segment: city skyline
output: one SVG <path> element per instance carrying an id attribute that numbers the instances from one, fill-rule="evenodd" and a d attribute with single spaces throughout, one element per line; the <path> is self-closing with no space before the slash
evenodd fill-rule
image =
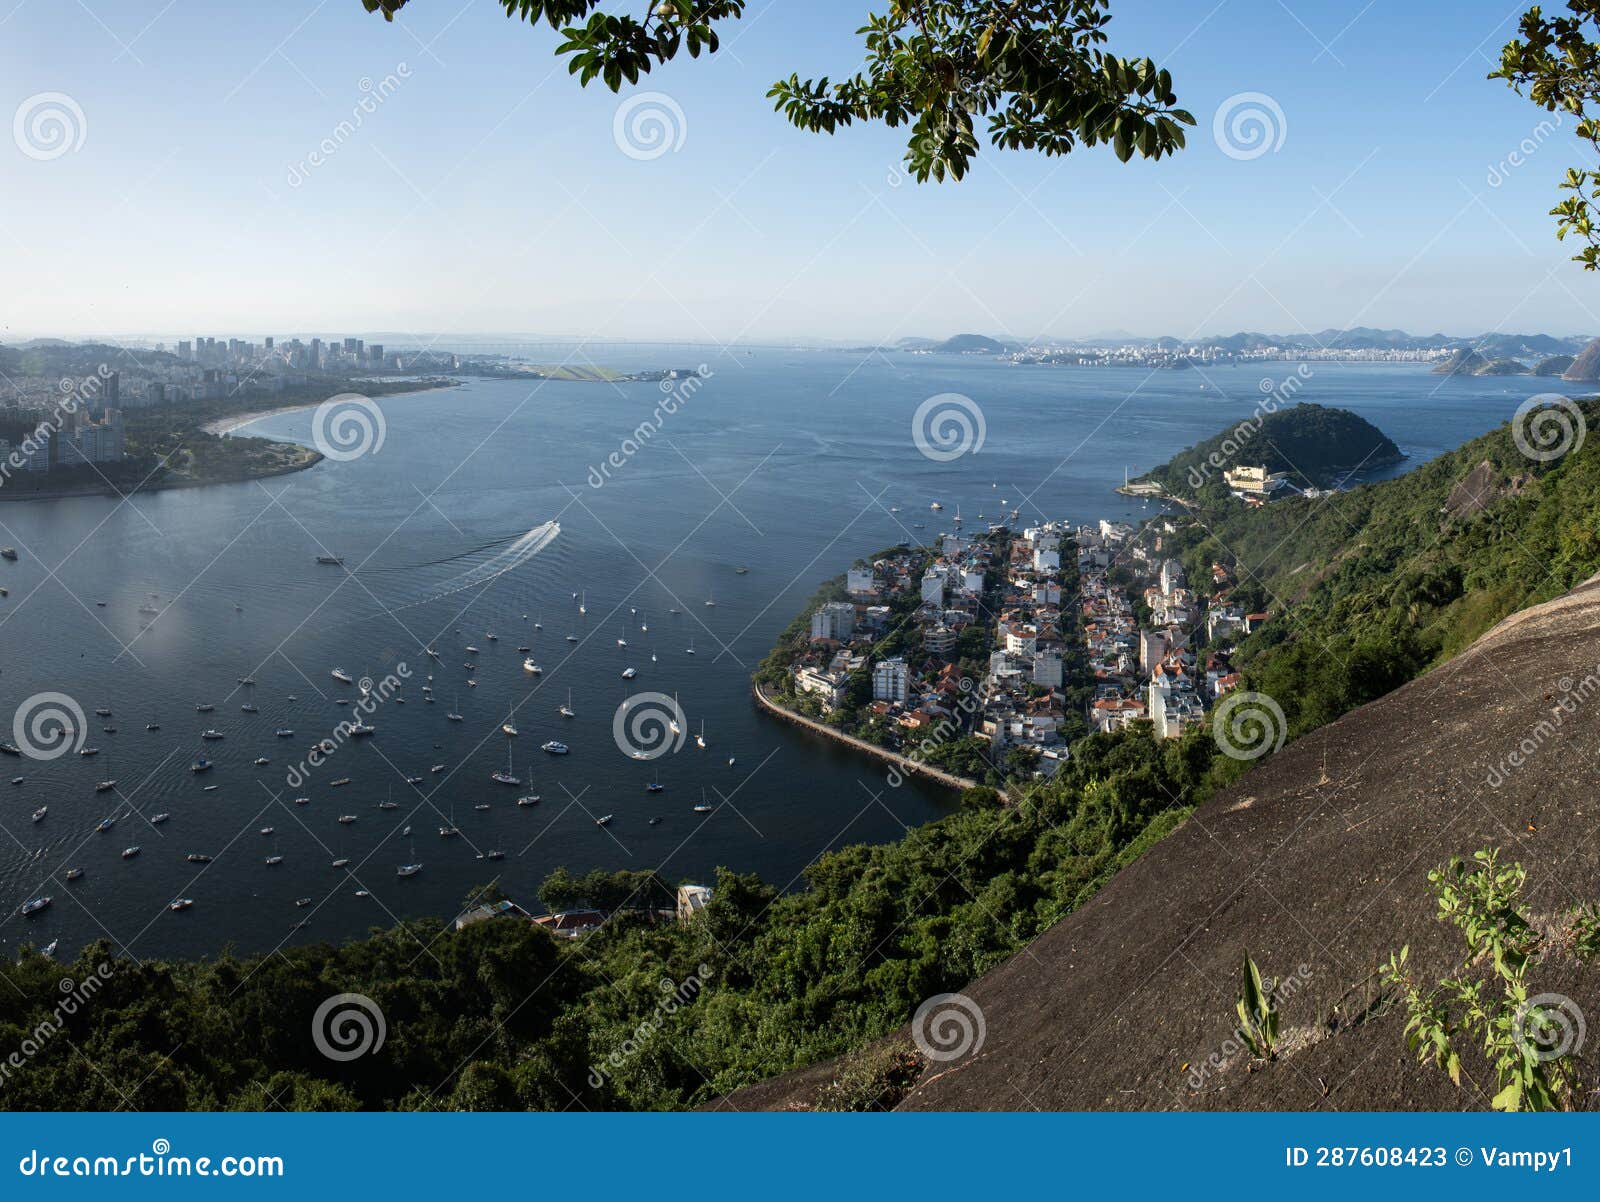
<path id="1" fill-rule="evenodd" d="M 828 138 L 799 133 L 772 112 L 764 90 L 780 75 L 849 71 L 858 57 L 859 3 L 753 6 L 712 58 L 671 63 L 617 95 L 569 79 L 549 31 L 508 23 L 494 6 L 409 6 L 389 25 L 350 2 L 234 14 L 227 23 L 184 21 L 181 10 L 142 0 L 109 11 L 24 2 L 0 18 L 14 145 L 0 144 L 8 185 L 0 199 L 0 242 L 12 257 L 14 286 L 0 305 L 0 340 L 182 337 L 202 308 L 219 333 L 369 328 L 393 341 L 529 330 L 551 340 L 690 342 L 872 342 L 973 331 L 1021 341 L 1137 335 L 1201 336 L 1368 326 L 1470 335 L 1489 330 L 1577 334 L 1600 329 L 1587 284 L 1546 215 L 1578 144 L 1564 127 L 1486 76 L 1516 16 L 1489 3 L 1462 4 L 1451 23 L 1349 3 L 1122 7 L 1109 28 L 1114 51 L 1155 56 L 1196 118 L 1187 150 L 1163 162 L 1121 164 L 1103 147 L 1057 159 L 985 149 L 962 184 L 916 185 L 903 176 L 903 131 L 855 127 Z M 40 108 L 65 114 L 64 145 L 29 142 Z"/>

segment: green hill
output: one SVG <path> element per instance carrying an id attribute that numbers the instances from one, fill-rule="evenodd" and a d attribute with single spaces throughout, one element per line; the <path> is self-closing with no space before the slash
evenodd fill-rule
<path id="1" fill-rule="evenodd" d="M 1239 465 L 1264 465 L 1272 472 L 1281 472 L 1296 487 L 1324 487 L 1354 470 L 1371 470 L 1396 464 L 1405 458 L 1396 445 L 1374 425 L 1349 410 L 1302 403 L 1290 408 L 1254 416 L 1188 449 L 1140 479 L 1161 484 L 1168 492 L 1187 497 L 1203 493 L 1219 495 L 1227 492 L 1222 473 Z"/>

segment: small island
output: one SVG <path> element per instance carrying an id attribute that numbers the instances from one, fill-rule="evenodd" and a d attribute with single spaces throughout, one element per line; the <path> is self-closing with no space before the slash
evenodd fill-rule
<path id="1" fill-rule="evenodd" d="M 1349 410 L 1302 403 L 1287 409 L 1258 414 L 1182 452 L 1119 490 L 1135 496 L 1160 496 L 1188 503 L 1206 497 L 1225 498 L 1229 493 L 1252 505 L 1287 496 L 1320 494 L 1323 490 L 1343 488 L 1364 474 L 1399 464 L 1406 458 L 1397 445 L 1370 422 Z"/>

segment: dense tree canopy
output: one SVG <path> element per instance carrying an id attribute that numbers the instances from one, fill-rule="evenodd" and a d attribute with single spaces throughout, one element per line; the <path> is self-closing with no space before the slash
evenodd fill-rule
<path id="1" fill-rule="evenodd" d="M 979 122 L 992 146 L 1062 155 L 1079 146 L 1109 144 L 1120 159 L 1162 157 L 1183 147 L 1192 116 L 1178 107 L 1169 73 L 1149 59 L 1126 59 L 1102 50 L 1110 17 L 1108 0 L 890 0 L 885 13 L 870 13 L 862 30 L 866 67 L 847 79 L 805 78 L 797 73 L 774 84 L 768 94 L 780 112 L 802 130 L 830 133 L 859 121 L 910 127 L 907 168 L 919 181 L 963 178 L 979 148 Z M 565 38 L 556 48 L 583 85 L 597 78 L 614 92 L 686 50 L 693 57 L 719 49 L 719 30 L 743 17 L 744 0 L 662 0 L 639 16 L 612 11 L 606 0 L 497 0 L 510 17 L 547 24 Z M 361 0 L 367 9 L 391 20 L 410 0 Z"/>

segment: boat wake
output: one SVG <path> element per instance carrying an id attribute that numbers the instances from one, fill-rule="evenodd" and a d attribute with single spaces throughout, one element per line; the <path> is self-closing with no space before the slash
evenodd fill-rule
<path id="1" fill-rule="evenodd" d="M 550 520 L 509 541 L 497 540 L 479 548 L 437 561 L 432 565 L 458 563 L 481 555 L 484 551 L 497 546 L 502 548 L 487 558 L 474 563 L 466 570 L 426 587 L 421 597 L 397 599 L 386 606 L 385 612 L 392 613 L 427 605 L 462 592 L 485 587 L 500 577 L 524 565 L 554 542 L 561 532 L 560 523 Z"/>

